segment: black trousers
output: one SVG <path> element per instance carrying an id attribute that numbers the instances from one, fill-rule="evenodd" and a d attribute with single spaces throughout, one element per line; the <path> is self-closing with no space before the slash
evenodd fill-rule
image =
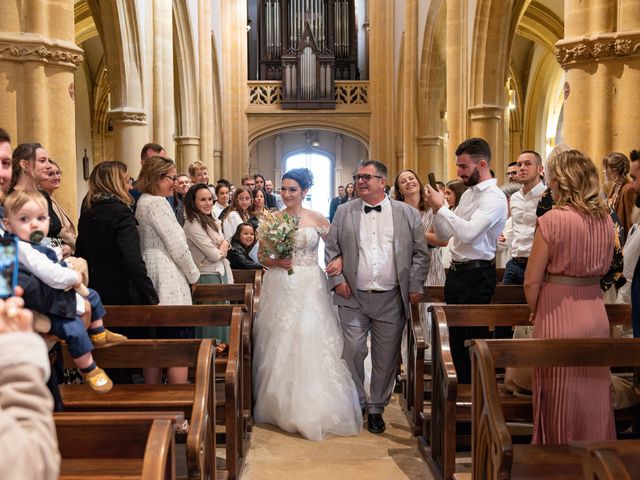
<path id="1" fill-rule="evenodd" d="M 450 269 L 447 274 L 445 285 L 445 300 L 447 304 L 489 304 L 495 291 L 496 283 L 496 271 L 494 265 L 463 271 L 454 271 Z M 470 358 L 464 345 L 465 340 L 480 338 L 486 338 L 490 335 L 488 327 L 449 327 L 451 351 L 458 378 L 458 382 L 462 384 L 471 384 L 471 365 Z"/>

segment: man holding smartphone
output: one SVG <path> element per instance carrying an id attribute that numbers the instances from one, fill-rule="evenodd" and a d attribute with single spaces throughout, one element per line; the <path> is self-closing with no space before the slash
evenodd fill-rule
<path id="1" fill-rule="evenodd" d="M 498 237 L 503 230 L 507 216 L 507 203 L 504 195 L 490 174 L 491 151 L 487 142 L 480 138 L 470 138 L 459 145 L 456 151 L 457 175 L 468 188 L 462 195 L 455 212 L 445 207 L 444 194 L 427 185 L 427 195 L 434 214 L 434 229 L 439 240 L 447 240 L 453 236 L 451 252 L 452 259 L 445 283 L 445 301 L 449 304 L 489 304 L 495 290 L 496 282 L 495 256 Z M 471 383 L 471 371 L 470 360 L 464 345 L 465 340 L 475 338 L 487 338 L 489 329 L 485 327 L 450 327 L 450 335 L 452 355 L 460 383 L 467 384 Z"/>

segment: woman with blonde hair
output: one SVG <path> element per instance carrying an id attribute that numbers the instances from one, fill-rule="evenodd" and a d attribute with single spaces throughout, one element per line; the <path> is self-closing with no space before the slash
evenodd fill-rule
<path id="1" fill-rule="evenodd" d="M 602 197 L 596 167 L 587 155 L 577 150 L 568 150 L 551 159 L 547 167 L 547 178 L 553 194 L 554 206 L 550 211 L 540 217 L 525 275 L 524 290 L 531 313 L 534 338 L 604 338 L 609 337 L 609 325 L 600 288 L 600 278 L 609 269 L 616 235 L 606 202 Z M 534 432 L 532 443 L 537 444 L 565 444 L 575 441 L 594 441 L 615 439 L 612 399 L 610 393 L 610 373 L 608 368 L 577 367 L 567 368 L 534 369 L 533 379 Z"/>
<path id="2" fill-rule="evenodd" d="M 628 234 L 633 224 L 632 214 L 636 199 L 636 193 L 628 176 L 630 168 L 630 160 L 625 154 L 617 152 L 611 152 L 605 156 L 602 162 L 604 168 L 605 184 L 604 192 L 607 196 L 609 205 L 616 213 L 624 230 L 623 238 Z"/>
<path id="3" fill-rule="evenodd" d="M 194 262 L 189 249 L 184 231 L 179 224 L 166 198 L 173 193 L 173 185 L 177 175 L 175 163 L 171 159 L 155 156 L 144 162 L 138 178 L 137 189 L 142 193 L 137 202 L 136 211 L 143 259 L 146 265 L 149 276 L 158 294 L 160 305 L 192 305 L 190 284 L 195 284 L 200 276 L 200 272 Z M 193 328 L 167 328 L 157 328 L 157 338 L 192 338 L 196 335 Z M 186 367 L 170 368 L 167 375 L 169 383 L 186 383 L 188 371 Z M 146 383 L 158 383 L 162 380 L 160 369 L 145 369 L 144 374 Z"/>
<path id="4" fill-rule="evenodd" d="M 81 214 L 78 224 L 78 235 L 75 254 L 86 259 L 89 267 L 89 286 L 100 294 L 105 304 L 120 305 L 158 304 L 158 296 L 148 275 L 146 267 L 141 255 L 140 242 L 135 216 L 131 207 L 133 201 L 129 193 L 131 186 L 126 164 L 118 161 L 106 161 L 98 164 L 91 173 L 86 203 L 88 208 Z"/>
<path id="5" fill-rule="evenodd" d="M 48 159 L 53 167 L 45 180 L 41 180 L 39 184 L 39 189 L 45 192 L 50 196 L 52 204 L 52 208 L 60 220 L 61 224 L 61 228 L 59 236 L 65 244 L 69 246 L 72 254 L 74 254 L 77 234 L 76 228 L 73 222 L 67 213 L 57 201 L 53 195 L 56 190 L 60 188 L 61 182 L 62 172 L 57 162 L 52 159 Z"/>

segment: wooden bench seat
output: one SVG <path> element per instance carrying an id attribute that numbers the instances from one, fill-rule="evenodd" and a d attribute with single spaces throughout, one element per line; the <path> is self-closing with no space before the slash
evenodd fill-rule
<path id="1" fill-rule="evenodd" d="M 469 410 L 468 397 L 458 395 L 467 392 L 469 387 L 458 383 L 457 376 L 450 349 L 449 338 L 449 327 L 454 326 L 522 326 L 529 325 L 529 310 L 527 305 L 447 305 L 430 307 L 433 322 L 431 346 L 432 350 L 432 393 L 428 411 L 421 412 L 422 424 L 422 434 L 419 438 L 419 447 L 433 474 L 446 479 L 451 479 L 455 470 L 455 456 L 457 449 L 467 448 L 471 441 L 468 414 Z M 517 398 L 504 392 L 499 398 L 506 401 L 503 414 L 509 421 L 520 422 L 530 421 L 532 413 L 530 401 Z M 630 325 L 630 311 L 628 305 L 607 305 L 606 307 L 612 331 L 616 325 Z M 419 385 L 416 389 L 425 387 Z"/>
<path id="2" fill-rule="evenodd" d="M 424 388 L 432 381 L 432 359 L 425 353 L 431 340 L 425 337 L 420 316 L 420 310 L 418 305 L 413 305 L 409 325 L 407 339 L 408 363 L 404 366 L 405 374 L 401 381 L 403 385 L 400 402 L 413 434 L 418 436 L 423 430 L 422 414 L 424 401 L 431 399 L 430 388 Z M 491 304 L 525 304 L 526 300 L 522 286 L 502 285 L 497 285 Z M 424 286 L 424 299 L 419 303 L 440 304 L 445 304 L 444 286 Z"/>
<path id="3" fill-rule="evenodd" d="M 621 441 L 583 442 L 578 442 L 571 445 L 571 451 L 580 456 L 585 480 L 636 480 L 640 478 L 640 440 L 625 440 Z"/>
<path id="4" fill-rule="evenodd" d="M 540 340 L 535 339 L 512 340 L 472 340 L 468 341 L 472 363 L 472 458 L 473 478 L 493 480 L 548 478 L 578 479 L 583 478 L 580 457 L 568 446 L 548 446 L 514 445 L 509 432 L 498 393 L 498 384 L 495 370 L 509 367 L 528 368 L 569 367 L 579 366 L 596 367 L 640 367 L 640 339 L 562 339 Z"/>
<path id="5" fill-rule="evenodd" d="M 226 284 L 196 285 L 192 296 L 194 301 L 203 303 L 227 301 L 233 305 L 244 305 L 248 311 L 244 317 L 241 330 L 242 344 L 242 401 L 244 416 L 244 427 L 248 436 L 253 424 L 252 399 L 252 327 L 256 312 L 254 302 L 259 302 L 259 296 L 255 292 L 254 283 L 236 283 Z M 223 378 L 226 367 L 226 360 L 217 360 L 216 371 L 219 378 Z"/>
<path id="6" fill-rule="evenodd" d="M 214 430 L 215 414 L 213 384 L 214 352 L 212 340 L 130 340 L 123 344 L 109 348 L 94 350 L 93 354 L 96 361 L 102 368 L 141 368 L 182 366 L 195 369 L 195 383 L 177 386 L 165 385 L 115 385 L 111 392 L 104 394 L 96 394 L 86 384 L 61 385 L 60 391 L 67 411 L 170 411 L 181 410 L 191 423 L 186 440 L 187 446 L 187 465 L 190 478 L 202 479 L 215 475 L 215 441 Z M 73 366 L 73 361 L 64 348 L 65 366 Z"/>
<path id="7" fill-rule="evenodd" d="M 218 393 L 224 391 L 224 396 L 218 395 L 212 408 L 219 413 L 214 417 L 218 425 L 225 425 L 226 469 L 233 480 L 243 467 L 245 454 L 249 444 L 249 434 L 245 426 L 242 391 L 243 387 L 243 370 L 241 362 L 243 356 L 242 327 L 247 321 L 248 311 L 245 305 L 181 305 L 175 306 L 165 305 L 143 306 L 106 306 L 105 325 L 119 327 L 179 327 L 230 326 L 229 350 L 227 358 L 216 358 L 216 365 L 219 369 L 218 378 L 224 385 L 223 389 L 218 389 Z M 215 389 L 215 382 L 211 381 L 211 388 Z M 212 368 L 211 379 L 215 379 Z M 243 298 L 246 289 L 242 288 Z"/>

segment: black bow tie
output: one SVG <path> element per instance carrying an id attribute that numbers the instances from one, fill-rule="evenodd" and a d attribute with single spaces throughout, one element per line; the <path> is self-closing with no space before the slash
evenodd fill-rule
<path id="1" fill-rule="evenodd" d="M 365 214 L 367 214 L 374 210 L 378 212 L 381 212 L 382 208 L 381 205 L 373 206 L 375 207 L 367 206 L 365 204 L 364 209 Z"/>

